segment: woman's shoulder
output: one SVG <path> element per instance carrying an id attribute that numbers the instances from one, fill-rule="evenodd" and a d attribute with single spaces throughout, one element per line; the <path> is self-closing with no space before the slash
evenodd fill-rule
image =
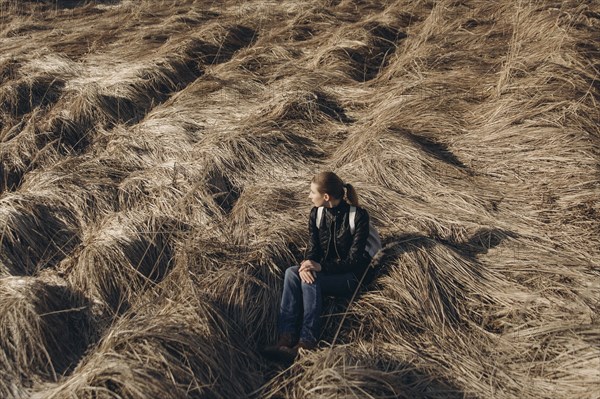
<path id="1" fill-rule="evenodd" d="M 314 217 L 315 219 L 318 212 L 319 208 L 320 207 L 313 206 L 310 211 L 309 213 L 309 217 L 314 219 Z"/>
<path id="2" fill-rule="evenodd" d="M 366 208 L 365 208 L 358 206 L 356 208 L 356 215 L 355 219 L 357 223 L 361 223 L 365 222 L 366 224 L 370 220 L 370 216 Z"/>
<path id="3" fill-rule="evenodd" d="M 360 206 L 354 206 L 356 209 L 357 213 L 368 213 L 367 209 L 359 205 Z"/>

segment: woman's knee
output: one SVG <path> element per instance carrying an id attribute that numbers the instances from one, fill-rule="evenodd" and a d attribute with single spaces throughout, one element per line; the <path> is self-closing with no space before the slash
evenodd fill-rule
<path id="1" fill-rule="evenodd" d="M 312 274 L 314 279 L 313 282 L 309 283 L 304 281 L 302 281 L 302 285 L 303 289 L 313 289 L 316 287 L 320 287 L 321 272 L 314 272 L 313 270 Z"/>
<path id="2" fill-rule="evenodd" d="M 288 281 L 294 281 L 299 280 L 299 266 L 294 266 L 287 268 L 285 272 L 284 279 Z"/>

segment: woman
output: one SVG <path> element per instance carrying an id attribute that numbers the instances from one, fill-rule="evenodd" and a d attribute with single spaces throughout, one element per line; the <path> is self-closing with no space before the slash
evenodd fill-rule
<path id="1" fill-rule="evenodd" d="M 311 211 L 308 224 L 310 239 L 305 258 L 300 265 L 291 267 L 286 270 L 278 323 L 279 338 L 276 344 L 264 349 L 267 356 L 293 360 L 299 348 L 315 349 L 320 333 L 320 320 L 323 295 L 350 296 L 354 293 L 371 259 L 365 248 L 369 234 L 369 216 L 366 210 L 359 207 L 356 191 L 350 184 L 345 184 L 334 172 L 322 172 L 312 178 L 309 197 L 314 205 Z M 350 206 L 356 207 L 354 218 L 354 233 L 350 232 Z"/>

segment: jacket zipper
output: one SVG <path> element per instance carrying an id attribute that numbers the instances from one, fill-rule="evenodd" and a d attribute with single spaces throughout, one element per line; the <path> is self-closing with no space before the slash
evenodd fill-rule
<path id="1" fill-rule="evenodd" d="M 324 258 L 323 256 L 323 260 L 324 262 L 327 258 L 328 253 L 331 240 L 333 235 L 334 243 L 334 247 L 337 257 L 338 260 L 342 260 L 337 249 L 336 240 L 336 235 L 337 219 L 334 214 L 334 226 L 333 233 L 332 235 L 330 231 L 330 233 L 325 254 Z M 324 216 L 325 220 L 326 220 L 325 214 Z"/>
<path id="2" fill-rule="evenodd" d="M 337 260 L 341 260 L 341 258 L 337 249 L 336 241 L 337 235 L 336 227 L 337 217 L 334 220 L 334 228 L 333 232 L 334 248 L 337 256 Z"/>
<path id="3" fill-rule="evenodd" d="M 325 255 L 323 259 L 324 262 L 327 258 L 328 253 L 329 249 L 330 242 L 331 238 L 331 234 L 330 233 L 328 241 Z M 324 214 L 324 218 L 326 222 L 326 217 Z M 326 225 L 328 224 L 326 223 L 325 223 Z"/>

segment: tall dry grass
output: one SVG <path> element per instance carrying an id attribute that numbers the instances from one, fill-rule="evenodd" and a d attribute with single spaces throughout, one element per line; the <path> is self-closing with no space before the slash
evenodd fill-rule
<path id="1" fill-rule="evenodd" d="M 9 398 L 366 397 L 597 398 L 600 363 L 598 347 L 600 300 L 598 190 L 600 8 L 593 2 L 382 1 L 238 2 L 240 1 L 0 1 L 0 240 L 0 362 L 5 371 L 0 378 L 0 396 Z M 307 241 L 308 183 L 313 172 L 330 168 L 356 187 L 385 243 L 376 277 L 351 300 L 326 298 L 322 342 L 316 352 L 303 351 L 290 369 L 267 363 L 257 355 L 259 347 L 275 339 L 277 310 L 284 268 L 302 260 Z"/>
<path id="2" fill-rule="evenodd" d="M 99 342 L 95 351 L 82 362 L 70 377 L 58 386 L 40 393 L 49 398 L 76 398 L 153 397 L 173 398 L 228 397 L 240 395 L 247 391 L 251 381 L 257 379 L 256 371 L 250 366 L 257 363 L 255 354 L 247 353 L 247 349 L 243 347 L 235 330 L 212 304 L 200 295 L 193 295 L 179 295 L 179 300 L 140 305 L 136 311 L 124 315 Z M 220 381 L 228 381 L 224 386 Z M 237 375 L 243 369 L 245 373 Z"/>
<path id="3" fill-rule="evenodd" d="M 0 295 L 2 299 L 1 334 L 3 342 L 0 357 L 4 376 L 0 382 L 0 392 L 6 397 L 25 395 L 26 389 L 35 381 L 48 380 L 57 381 L 60 375 L 70 370 L 86 349 L 90 339 L 92 323 L 86 298 L 63 281 L 56 279 L 25 277 L 4 277 L 0 286 Z"/>

